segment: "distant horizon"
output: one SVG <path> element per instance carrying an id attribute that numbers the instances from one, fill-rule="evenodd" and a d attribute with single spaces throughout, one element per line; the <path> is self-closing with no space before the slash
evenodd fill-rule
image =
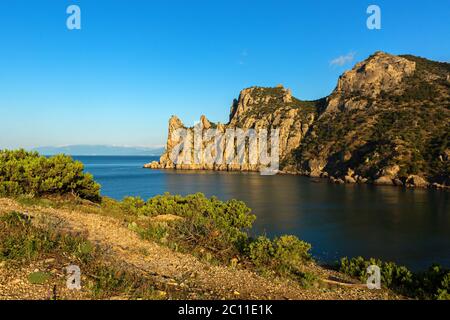
<path id="1" fill-rule="evenodd" d="M 26 148 L 26 150 L 39 152 L 41 155 L 50 156 L 61 154 L 65 154 L 73 156 L 160 156 L 164 152 L 165 148 L 164 146 L 150 147 L 134 146 L 123 146 L 101 145 L 69 145 L 67 146 L 46 146 L 31 148 Z"/>

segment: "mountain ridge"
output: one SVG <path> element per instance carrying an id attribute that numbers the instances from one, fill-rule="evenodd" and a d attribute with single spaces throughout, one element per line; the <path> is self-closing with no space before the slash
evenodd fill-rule
<path id="1" fill-rule="evenodd" d="M 33 148 L 32 147 L 32 151 L 36 151 L 44 155 L 49 155 L 49 156 L 63 153 L 66 154 L 76 156 L 160 156 L 164 151 L 164 147 L 126 147 L 122 146 L 100 145 L 69 145 L 65 146 L 45 146 Z"/>

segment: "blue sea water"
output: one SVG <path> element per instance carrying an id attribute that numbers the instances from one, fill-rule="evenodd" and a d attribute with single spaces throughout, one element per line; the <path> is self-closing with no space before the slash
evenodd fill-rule
<path id="1" fill-rule="evenodd" d="M 402 188 L 364 185 L 338 185 L 330 184 L 325 181 L 296 176 L 262 176 L 256 173 L 156 170 L 144 169 L 143 164 L 156 160 L 156 157 L 126 156 L 81 156 L 73 158 L 85 163 L 85 170 L 93 174 L 95 178 L 102 186 L 102 194 L 119 200 L 128 195 L 139 196 L 147 198 L 166 192 L 184 195 L 199 192 L 225 200 L 234 198 L 245 201 L 257 217 L 252 233 L 273 236 L 284 234 L 293 234 L 313 244 L 313 254 L 319 261 L 331 263 L 343 256 L 356 256 L 375 257 L 403 264 L 415 270 L 423 269 L 435 262 L 450 267 L 450 220 L 449 193 L 435 190 L 407 190 Z"/>

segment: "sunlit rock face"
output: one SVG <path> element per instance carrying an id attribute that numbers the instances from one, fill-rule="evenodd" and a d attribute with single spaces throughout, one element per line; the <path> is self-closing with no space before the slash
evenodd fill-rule
<path id="1" fill-rule="evenodd" d="M 209 129 L 215 129 L 224 134 L 230 129 L 253 129 L 257 132 L 262 129 L 267 130 L 269 144 L 272 130 L 279 130 L 279 157 L 281 161 L 289 158 L 294 150 L 299 146 L 302 138 L 308 131 L 309 127 L 314 121 L 316 114 L 313 103 L 303 102 L 293 97 L 291 91 L 280 85 L 274 88 L 251 87 L 241 91 L 238 99 L 234 100 L 231 108 L 229 124 L 212 123 L 202 114 L 199 123 L 203 138 L 202 144 L 203 151 L 213 142 L 213 138 L 205 138 Z M 252 163 L 249 158 L 249 140 L 245 144 L 244 157 L 235 163 L 212 164 L 203 158 L 194 163 L 175 164 L 171 156 L 175 147 L 180 143 L 179 139 L 174 139 L 174 132 L 178 129 L 187 129 L 193 137 L 195 133 L 195 127 L 187 128 L 175 115 L 169 121 L 168 137 L 166 149 L 159 162 L 146 165 L 147 168 L 155 168 L 197 170 L 259 171 L 260 165 Z M 236 150 L 238 146 L 236 137 L 233 141 L 228 141 L 226 135 L 220 143 L 224 160 L 226 156 L 227 144 L 231 142 Z M 191 149 L 194 150 L 194 139 L 190 138 Z M 193 154 L 191 160 L 195 159 Z"/>

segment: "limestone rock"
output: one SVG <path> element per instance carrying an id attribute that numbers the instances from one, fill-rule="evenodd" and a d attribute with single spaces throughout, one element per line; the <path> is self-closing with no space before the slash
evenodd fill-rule
<path id="1" fill-rule="evenodd" d="M 374 184 L 379 185 L 392 185 L 394 184 L 391 177 L 389 176 L 382 176 L 380 177 L 374 181 Z"/>
<path id="2" fill-rule="evenodd" d="M 200 119 L 200 122 L 203 128 L 206 129 L 206 130 L 211 128 L 211 124 L 209 120 L 207 119 L 205 115 L 202 115 Z"/>
<path id="3" fill-rule="evenodd" d="M 146 164 L 145 163 L 144 168 L 157 169 L 161 168 L 160 167 L 160 166 L 159 162 L 155 161 L 150 162 L 152 163 Z"/>
<path id="4" fill-rule="evenodd" d="M 413 74 L 416 69 L 416 63 L 401 57 L 392 55 L 382 52 L 377 52 L 370 58 L 358 64 L 351 70 L 343 74 L 339 79 L 337 87 L 333 93 L 328 99 L 327 113 L 342 110 L 348 110 L 365 108 L 367 104 L 367 98 L 373 99 L 377 99 L 382 92 L 387 92 L 402 93 L 402 88 L 401 83 L 404 78 Z M 366 99 L 354 99 L 355 95 L 361 97 Z"/>

